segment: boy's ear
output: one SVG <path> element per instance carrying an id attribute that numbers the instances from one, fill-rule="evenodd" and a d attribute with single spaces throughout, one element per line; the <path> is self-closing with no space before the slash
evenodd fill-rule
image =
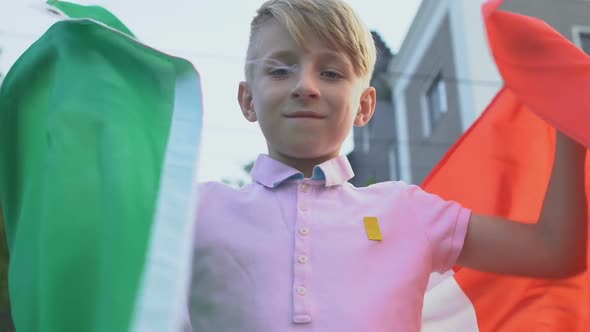
<path id="1" fill-rule="evenodd" d="M 360 127 L 364 126 L 369 122 L 373 115 L 375 110 L 376 104 L 376 91 L 374 87 L 368 87 L 362 94 L 360 102 L 358 111 L 354 121 L 354 125 Z"/>
<path id="2" fill-rule="evenodd" d="M 254 108 L 252 95 L 250 85 L 246 82 L 243 81 L 239 83 L 238 96 L 238 101 L 240 105 L 243 115 L 248 121 L 252 122 L 256 122 L 257 120 L 256 114 Z"/>

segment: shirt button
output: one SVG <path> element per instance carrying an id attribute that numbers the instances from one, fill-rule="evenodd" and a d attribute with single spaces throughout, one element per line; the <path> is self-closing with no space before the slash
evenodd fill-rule
<path id="1" fill-rule="evenodd" d="M 301 205 L 300 203 L 300 210 L 303 211 L 307 211 L 307 204 L 306 206 L 303 202 Z"/>
<path id="2" fill-rule="evenodd" d="M 304 255 L 302 255 L 298 257 L 298 262 L 302 264 L 304 264 L 308 262 L 308 257 Z"/>
<path id="3" fill-rule="evenodd" d="M 302 184 L 301 187 L 301 191 L 305 193 L 308 191 L 309 187 L 307 184 Z"/>
<path id="4" fill-rule="evenodd" d="M 310 230 L 310 229 L 304 226 L 303 226 L 299 228 L 299 233 L 304 236 L 309 234 Z"/>
<path id="5" fill-rule="evenodd" d="M 295 315 L 293 318 L 293 322 L 296 323 L 307 323 L 311 322 L 311 316 L 309 315 Z"/>
<path id="6" fill-rule="evenodd" d="M 297 289 L 297 293 L 302 296 L 304 296 L 306 294 L 307 290 L 305 287 L 301 286 L 300 285 Z"/>

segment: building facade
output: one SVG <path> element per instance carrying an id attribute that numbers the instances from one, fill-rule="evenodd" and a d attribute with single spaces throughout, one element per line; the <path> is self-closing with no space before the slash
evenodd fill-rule
<path id="1" fill-rule="evenodd" d="M 389 81 L 392 92 L 392 102 L 396 120 L 390 124 L 396 126 L 395 143 L 391 150 L 398 161 L 398 179 L 420 184 L 459 137 L 485 109 L 503 85 L 502 81 L 489 51 L 482 18 L 481 7 L 485 0 L 424 0 L 398 53 L 388 68 Z M 590 0 L 520 0 L 516 1 L 505 1 L 500 9 L 541 18 L 586 51 L 590 53 Z"/>
<path id="2" fill-rule="evenodd" d="M 350 182 L 359 187 L 366 186 L 373 183 L 385 181 L 397 177 L 397 167 L 395 155 L 395 118 L 387 70 L 393 58 L 393 54 L 378 34 L 373 32 L 373 36 L 378 52 L 377 60 L 371 81 L 371 85 L 377 89 L 377 99 L 376 108 L 373 118 L 366 126 L 353 128 L 354 150 L 347 156 L 356 175 Z"/>

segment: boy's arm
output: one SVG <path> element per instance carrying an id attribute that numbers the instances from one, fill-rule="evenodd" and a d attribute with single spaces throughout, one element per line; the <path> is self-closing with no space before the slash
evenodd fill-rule
<path id="1" fill-rule="evenodd" d="M 568 137 L 558 132 L 556 146 L 555 161 L 539 222 L 535 224 L 524 224 L 498 218 L 474 214 L 471 217 L 464 245 L 458 261 L 459 265 L 490 272 L 540 277 L 566 277 L 585 270 L 587 246 L 587 212 L 584 175 L 586 149 Z"/>

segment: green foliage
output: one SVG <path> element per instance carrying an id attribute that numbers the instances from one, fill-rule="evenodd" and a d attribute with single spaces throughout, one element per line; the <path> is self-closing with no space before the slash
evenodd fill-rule
<path id="1" fill-rule="evenodd" d="M 241 179 L 223 179 L 220 181 L 231 186 L 237 187 L 241 187 L 247 184 L 246 183 L 245 181 Z M 250 174 L 255 162 L 253 161 L 249 163 L 242 166 L 242 170 L 247 174 Z"/>
<path id="2" fill-rule="evenodd" d="M 234 187 L 241 187 L 245 185 L 245 181 L 241 180 L 231 179 L 222 179 L 221 182 Z"/>
<path id="3" fill-rule="evenodd" d="M 243 166 L 243 169 L 246 174 L 250 174 L 251 171 L 254 166 L 255 162 L 256 161 L 251 161 L 251 162 Z"/>
<path id="4" fill-rule="evenodd" d="M 367 180 L 367 186 L 369 186 L 377 183 L 377 180 L 375 176 L 370 176 Z"/>

